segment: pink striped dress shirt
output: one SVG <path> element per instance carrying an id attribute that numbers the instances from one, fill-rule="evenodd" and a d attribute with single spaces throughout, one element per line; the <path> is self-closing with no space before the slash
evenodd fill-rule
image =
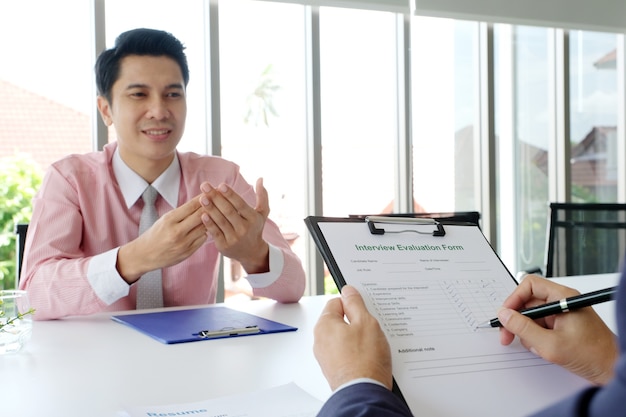
<path id="1" fill-rule="evenodd" d="M 117 143 L 106 145 L 103 151 L 80 155 L 71 155 L 51 165 L 45 176 L 42 186 L 33 201 L 33 214 L 28 231 L 20 287 L 28 291 L 32 307 L 36 309 L 34 318 L 40 320 L 60 318 L 66 316 L 135 309 L 136 285 L 128 285 L 117 272 L 115 265 L 118 247 L 137 237 L 142 204 L 133 204 L 128 208 L 117 180 L 112 163 Z M 162 269 L 164 306 L 198 305 L 214 303 L 216 299 L 219 259 L 219 253 L 212 242 L 207 242 L 190 257 L 176 265 Z M 275 224 L 268 219 L 262 236 L 270 245 L 270 273 L 247 276 L 255 295 L 271 298 L 281 302 L 297 302 L 304 292 L 305 276 L 300 260 L 293 252 Z M 222 183 L 228 184 L 252 206 L 256 204 L 255 190 L 242 177 L 236 164 L 218 157 L 178 152 L 180 183 L 178 194 L 178 205 L 183 204 L 200 193 L 200 183 L 207 181 L 216 186 Z M 156 203 L 159 216 L 172 209 L 164 197 L 159 196 Z"/>

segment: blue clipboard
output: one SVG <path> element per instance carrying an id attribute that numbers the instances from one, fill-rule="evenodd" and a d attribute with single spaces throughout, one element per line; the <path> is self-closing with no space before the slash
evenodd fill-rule
<path id="1" fill-rule="evenodd" d="M 221 306 L 201 308 L 147 313 L 139 313 L 111 316 L 112 320 L 119 322 L 135 329 L 165 344 L 172 344 L 224 338 L 257 335 L 293 331 L 298 328 Z"/>

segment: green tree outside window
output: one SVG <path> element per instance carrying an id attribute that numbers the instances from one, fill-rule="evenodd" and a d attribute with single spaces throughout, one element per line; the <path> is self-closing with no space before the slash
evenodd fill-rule
<path id="1" fill-rule="evenodd" d="M 15 228 L 16 224 L 29 222 L 32 214 L 32 199 L 39 188 L 42 181 L 42 171 L 35 161 L 27 155 L 17 154 L 13 156 L 0 159 L 0 289 L 15 289 L 17 269 L 16 264 L 16 240 Z"/>

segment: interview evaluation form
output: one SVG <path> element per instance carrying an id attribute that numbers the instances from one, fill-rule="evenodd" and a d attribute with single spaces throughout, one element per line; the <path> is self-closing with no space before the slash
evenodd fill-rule
<path id="1" fill-rule="evenodd" d="M 394 379 L 411 410 L 417 414 L 438 417 L 455 417 L 466 414 L 470 403 L 473 416 L 523 416 L 545 407 L 587 385 L 586 381 L 534 355 L 517 341 L 508 347 L 500 345 L 498 329 L 477 327 L 494 316 L 504 300 L 517 284 L 476 225 L 444 225 L 445 235 L 440 237 L 424 231 L 428 225 L 384 224 L 385 234 L 373 234 L 364 222 L 348 221 L 327 221 L 319 217 L 313 232 L 318 234 L 316 241 L 339 287 L 345 282 L 357 288 L 363 296 L 370 312 L 377 317 L 391 345 Z"/>

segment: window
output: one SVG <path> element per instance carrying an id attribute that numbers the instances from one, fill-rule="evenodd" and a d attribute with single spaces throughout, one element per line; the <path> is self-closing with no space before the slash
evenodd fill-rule
<path id="1" fill-rule="evenodd" d="M 4 59 L 0 69 L 0 158 L 8 157 L 18 153 L 25 154 L 34 160 L 43 171 L 53 162 L 70 153 L 90 151 L 92 147 L 91 128 L 95 98 L 93 82 L 90 16 L 90 4 L 82 0 L 64 0 L 53 2 L 41 0 L 25 0 L 16 2 L 0 2 L 0 13 L 4 18 L 0 30 L 0 53 Z"/>
<path id="2" fill-rule="evenodd" d="M 140 26 L 168 30 L 185 43 L 191 71 L 186 131 L 179 149 L 204 154 L 215 152 L 239 164 L 251 185 L 262 176 L 270 196 L 271 215 L 305 265 L 312 252 L 302 219 L 308 215 L 342 216 L 396 211 L 404 192 L 413 194 L 413 211 L 479 211 L 488 199 L 496 209 L 496 249 L 511 272 L 543 264 L 548 201 L 560 200 L 613 202 L 625 194 L 626 180 L 617 173 L 624 165 L 621 125 L 624 94 L 617 63 L 623 53 L 623 34 L 589 31 L 597 22 L 578 22 L 585 31 L 521 25 L 522 21 L 498 20 L 508 11 L 506 3 L 484 18 L 497 23 L 453 19 L 463 11 L 481 11 L 461 1 L 449 10 L 441 10 L 442 2 L 416 2 L 422 12 L 451 18 L 404 16 L 384 10 L 391 2 L 365 1 L 336 2 L 353 8 L 332 7 L 333 0 L 316 1 L 312 9 L 305 0 L 203 0 L 101 0 L 24 0 L 0 3 L 0 14 L 17 18 L 5 20 L 0 27 L 2 62 L 0 75 L 0 158 L 25 151 L 43 168 L 67 154 L 94 149 L 95 100 L 93 34 L 102 29 L 92 27 L 93 5 L 105 4 L 106 46 L 111 46 L 120 32 Z M 211 102 L 211 61 L 219 58 L 219 103 Z M 320 107 L 310 108 L 310 78 L 320 81 Z M 485 120 L 495 127 L 495 144 L 481 143 Z M 226 261 L 226 280 L 236 284 L 241 271 Z M 321 136 L 321 148 L 309 153 L 312 113 L 316 139 Z M 493 189 L 483 190 L 485 167 L 495 170 Z M 410 24 L 410 53 L 402 55 L 404 26 Z M 307 167 L 322 165 L 320 178 L 308 178 Z M 319 63 L 308 56 L 311 44 L 319 45 Z M 486 74 L 494 97 L 484 97 L 482 88 Z M 210 25 L 211 11 L 219 10 L 219 29 Z M 312 182 L 323 201 L 310 202 Z M 408 93 L 411 107 L 402 107 L 403 93 Z M 405 126 L 410 126 L 411 138 L 403 143 Z M 219 50 L 210 47 L 214 35 L 219 37 Z M 402 184 L 412 184 L 412 191 L 399 191 Z M 485 153 L 495 166 L 486 167 Z M 595 7 L 581 1 L 575 7 Z M 309 213 L 307 207 L 314 207 L 322 213 Z M 311 280 L 320 271 L 307 271 Z M 549 24 L 550 16 L 536 24 Z"/>
<path id="3" fill-rule="evenodd" d="M 350 214 L 374 214 L 388 211 L 394 200 L 394 151 L 397 138 L 397 107 L 395 39 L 396 33 L 395 15 L 391 13 L 321 7 L 320 14 L 322 154 L 323 213 L 327 216 L 346 216 Z M 350 30 L 344 29 L 348 21 Z"/>
<path id="4" fill-rule="evenodd" d="M 550 73 L 550 37 L 555 32 L 545 28 L 503 25 L 495 25 L 497 91 L 496 108 L 499 176 L 500 180 L 498 206 L 500 217 L 500 250 L 514 274 L 517 270 L 539 267 L 544 263 L 549 194 L 548 169 L 548 152 L 553 135 L 552 130 L 551 87 L 553 83 Z"/>
<path id="5" fill-rule="evenodd" d="M 478 120 L 477 91 L 478 78 L 477 67 L 477 41 L 478 23 L 434 18 L 414 17 L 412 23 L 411 66 L 413 121 L 413 168 L 415 211 L 438 212 L 467 211 L 481 211 L 475 193 L 476 169 L 475 154 L 476 150 L 475 139 Z"/>
<path id="6" fill-rule="evenodd" d="M 42 0 L 0 1 L 0 14 L 3 18 L 0 27 L 0 53 L 2 60 L 0 67 L 0 176 L 2 182 L 0 192 L 0 289 L 14 289 L 16 284 L 16 224 L 29 222 L 31 217 L 30 200 L 40 183 L 44 171 L 53 162 L 71 153 L 91 151 L 92 147 L 91 129 L 94 99 L 92 83 L 90 5 L 82 0 L 64 0 L 52 2 Z"/>
<path id="7" fill-rule="evenodd" d="M 262 176 L 270 198 L 270 218 L 277 224 L 294 251 L 304 260 L 307 232 L 304 226 L 306 189 L 305 174 L 306 118 L 304 6 L 245 0 L 221 1 L 219 10 L 221 127 L 222 133 L 222 156 L 239 164 L 244 176 L 252 186 Z M 225 259 L 226 294 L 250 293 L 249 286 L 238 263 Z"/>
<path id="8" fill-rule="evenodd" d="M 617 202 L 617 126 L 618 100 L 616 58 L 617 38 L 616 34 L 581 31 L 570 31 L 570 80 L 571 114 L 570 118 L 571 128 L 571 153 L 570 168 L 572 180 L 571 189 L 572 201 L 583 202 Z"/>

